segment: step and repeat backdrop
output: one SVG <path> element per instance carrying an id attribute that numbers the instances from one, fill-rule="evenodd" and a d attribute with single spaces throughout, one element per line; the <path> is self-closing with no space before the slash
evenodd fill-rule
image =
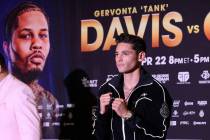
<path id="1" fill-rule="evenodd" d="M 169 140 L 210 140 L 209 130 L 210 128 L 209 121 L 210 109 L 209 105 L 210 93 L 210 7 L 208 1 L 180 1 L 172 0 L 168 1 L 162 0 L 117 0 L 113 1 L 107 0 L 70 0 L 33 0 L 44 8 L 49 16 L 50 32 L 50 49 L 44 69 L 39 78 L 39 83 L 53 95 L 57 99 L 60 104 L 55 107 L 60 111 L 56 113 L 57 119 L 53 123 L 51 113 L 41 114 L 40 115 L 44 121 L 41 126 L 45 129 L 50 129 L 55 128 L 55 133 L 51 134 L 43 135 L 43 139 L 74 139 L 78 140 L 86 138 L 95 139 L 92 135 L 92 125 L 95 113 L 97 92 L 100 84 L 110 79 L 117 74 L 114 59 L 115 46 L 114 37 L 123 32 L 143 37 L 147 44 L 147 55 L 142 67 L 151 73 L 153 77 L 165 85 L 170 92 L 173 99 L 173 107 L 171 120 L 167 138 Z M 22 1 L 16 0 L 0 1 L 1 14 L 0 12 L 0 40 L 3 45 L 4 39 L 4 20 L 7 13 Z M 48 110 L 52 107 L 50 104 L 46 106 L 39 106 L 39 108 Z M 3 52 L 2 46 L 0 51 Z"/>

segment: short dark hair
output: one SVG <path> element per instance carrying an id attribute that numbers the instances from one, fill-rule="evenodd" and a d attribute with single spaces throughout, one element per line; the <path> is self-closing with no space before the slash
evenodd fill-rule
<path id="1" fill-rule="evenodd" d="M 31 11 L 39 11 L 44 14 L 45 17 L 47 21 L 49 27 L 49 18 L 45 11 L 42 7 L 35 3 L 33 2 L 27 1 L 25 2 L 19 3 L 14 9 L 10 11 L 8 15 L 7 15 L 5 19 L 4 36 L 4 40 L 8 42 L 11 41 L 12 34 L 14 30 L 18 27 L 18 16 L 26 12 Z"/>
<path id="2" fill-rule="evenodd" d="M 118 45 L 118 43 L 123 43 L 121 42 L 126 43 L 134 44 L 133 45 L 133 49 L 138 53 L 142 51 L 146 52 L 146 44 L 144 40 L 138 36 L 132 35 L 125 33 L 123 33 L 121 34 L 115 38 Z"/>
<path id="3" fill-rule="evenodd" d="M 2 53 L 0 53 L 0 63 L 1 67 L 3 70 L 7 70 L 6 62 L 5 61 L 4 57 Z"/>

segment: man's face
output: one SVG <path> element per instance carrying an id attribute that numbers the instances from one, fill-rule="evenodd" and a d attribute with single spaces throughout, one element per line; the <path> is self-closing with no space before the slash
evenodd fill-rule
<path id="1" fill-rule="evenodd" d="M 12 40 L 9 47 L 10 51 L 9 52 L 11 59 L 12 63 L 22 72 L 20 73 L 27 73 L 33 71 L 42 71 L 44 67 L 46 59 L 48 55 L 50 47 L 49 35 L 48 24 L 44 15 L 39 11 L 27 11 L 19 16 L 18 19 L 18 26 L 14 31 L 12 35 Z"/>
<path id="2" fill-rule="evenodd" d="M 134 49 L 133 51 L 132 44 L 128 43 L 119 43 L 116 48 L 115 55 L 115 59 L 116 65 L 118 69 L 119 72 L 122 73 L 128 73 L 132 72 L 138 68 L 139 68 L 139 61 L 138 63 L 139 56 L 136 52 Z"/>

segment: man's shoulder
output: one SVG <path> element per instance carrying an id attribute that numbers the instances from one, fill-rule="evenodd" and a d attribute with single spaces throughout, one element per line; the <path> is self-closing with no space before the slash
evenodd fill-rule
<path id="1" fill-rule="evenodd" d="M 12 82 L 10 82 L 11 86 L 16 86 L 13 88 L 26 88 L 30 89 L 29 86 L 20 80 L 16 78 L 16 77 L 11 74 L 8 75 L 10 81 Z"/>
<path id="2" fill-rule="evenodd" d="M 153 80 L 151 89 L 152 88 L 155 90 L 160 90 L 161 91 L 166 90 L 166 88 L 162 83 L 157 80 L 153 78 L 152 77 Z"/>
<path id="3" fill-rule="evenodd" d="M 164 98 L 165 99 L 166 98 L 171 100 L 171 96 L 168 90 L 165 85 L 161 83 L 155 79 L 153 77 L 153 84 L 149 87 L 150 95 L 157 99 L 160 98 Z"/>
<path id="4" fill-rule="evenodd" d="M 7 76 L 9 76 L 10 84 L 8 88 L 9 88 L 10 91 L 11 89 L 11 96 L 16 97 L 20 98 L 19 97 L 23 98 L 22 97 L 24 96 L 25 98 L 29 97 L 34 98 L 33 93 L 29 86 L 23 82 L 19 80 L 14 76 L 10 74 Z"/>
<path id="5" fill-rule="evenodd" d="M 17 105 L 18 104 L 24 104 L 25 102 L 29 102 L 33 101 L 34 102 L 35 97 L 32 91 L 29 86 L 28 86 L 24 83 L 19 80 L 15 77 L 13 75 L 9 74 L 6 78 L 7 78 L 5 82 L 6 82 L 5 85 L 4 89 L 5 95 L 3 101 L 4 99 L 4 102 L 8 104 L 8 105 L 13 107 Z"/>

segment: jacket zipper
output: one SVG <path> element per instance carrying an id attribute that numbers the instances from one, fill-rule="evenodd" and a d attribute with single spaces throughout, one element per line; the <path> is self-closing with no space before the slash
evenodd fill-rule
<path id="1" fill-rule="evenodd" d="M 123 117 L 122 119 L 121 117 L 122 121 L 122 130 L 123 136 L 123 140 L 126 140 L 125 131 L 125 126 L 123 125 L 125 125 Z M 131 95 L 132 95 L 134 91 L 141 87 L 150 85 L 153 83 L 148 83 L 150 84 L 141 85 L 137 87 L 132 91 L 131 92 L 131 93 L 128 98 L 127 101 L 128 103 L 129 101 L 129 99 Z M 115 86 L 109 83 L 108 83 L 118 94 L 119 98 L 120 96 L 120 95 L 118 91 L 115 87 Z M 114 140 L 113 128 L 112 131 L 113 138 Z M 111 125 L 112 127 L 112 124 Z"/>

